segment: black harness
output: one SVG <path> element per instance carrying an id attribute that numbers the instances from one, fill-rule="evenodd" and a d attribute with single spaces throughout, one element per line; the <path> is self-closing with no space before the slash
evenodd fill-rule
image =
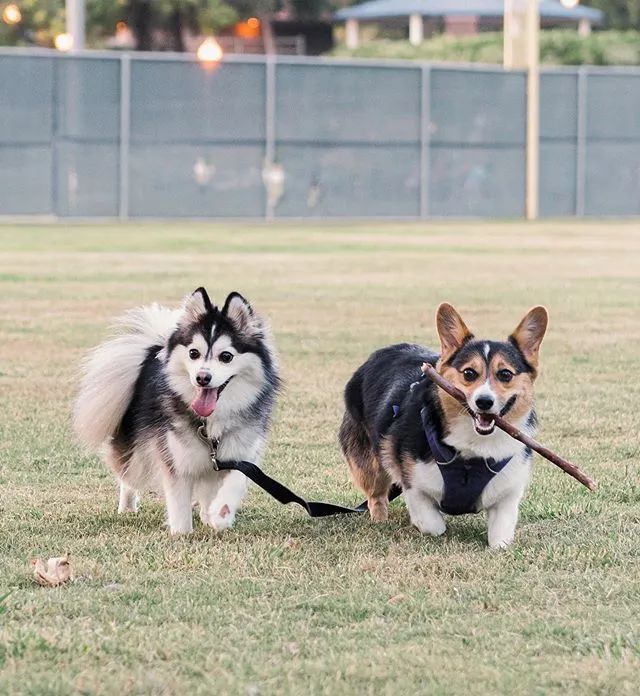
<path id="1" fill-rule="evenodd" d="M 443 478 L 444 486 L 443 496 L 440 503 L 440 508 L 445 514 L 458 515 L 477 512 L 477 505 L 482 493 L 488 484 L 511 460 L 511 456 L 498 461 L 492 458 L 477 457 L 469 459 L 463 459 L 457 451 L 440 440 L 435 427 L 428 417 L 427 411 L 424 407 L 421 411 L 421 418 L 428 446 L 436 464 Z"/>

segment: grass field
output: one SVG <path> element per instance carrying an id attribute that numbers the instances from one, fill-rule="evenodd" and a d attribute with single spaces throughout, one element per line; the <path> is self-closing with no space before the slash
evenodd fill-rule
<path id="1" fill-rule="evenodd" d="M 495 694 L 637 694 L 640 665 L 640 518 L 638 345 L 640 341 L 640 227 L 637 223 L 435 224 L 256 226 L 198 224 L 58 227 L 6 226 L 0 228 L 0 598 L 0 655 L 0 694 Z M 190 538 L 171 538 L 163 526 L 162 502 L 145 497 L 139 516 L 116 516 L 116 486 L 97 458 L 84 455 L 73 442 L 68 423 L 78 361 L 85 350 L 105 336 L 110 319 L 127 307 L 157 299 L 172 304 L 201 283 L 218 299 L 237 288 L 270 317 L 280 350 L 286 386 L 278 407 L 266 463 L 269 472 L 310 497 L 353 504 L 361 498 L 350 484 L 336 443 L 343 385 L 354 368 L 377 346 L 403 339 L 435 345 L 434 310 L 443 299 L 453 302 L 480 336 L 505 337 L 532 304 L 546 303 L 552 316 L 537 389 L 542 441 L 579 464 L 601 481 L 594 495 L 548 463 L 537 460 L 515 544 L 505 552 L 488 552 L 481 515 L 452 519 L 445 538 L 424 538 L 411 528 L 402 502 L 393 503 L 390 523 L 373 527 L 364 517 L 313 521 L 253 488 L 235 529 L 220 536 L 199 524 Z M 33 584 L 29 559 L 56 555 L 71 552 L 77 580 L 54 590 Z"/>

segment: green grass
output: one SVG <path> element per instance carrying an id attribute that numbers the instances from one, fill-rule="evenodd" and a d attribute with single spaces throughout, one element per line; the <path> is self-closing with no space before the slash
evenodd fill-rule
<path id="1" fill-rule="evenodd" d="M 446 694 L 471 693 L 546 694 L 636 694 L 640 664 L 639 591 L 640 520 L 638 347 L 640 340 L 640 229 L 637 223 L 546 223 L 266 226 L 186 224 L 111 226 L 1 226 L 0 232 L 0 694 Z M 68 423 L 79 357 L 105 335 L 111 318 L 129 306 L 154 300 L 173 303 L 202 283 L 218 298 L 237 288 L 270 317 L 281 354 L 286 387 L 279 403 L 266 462 L 268 471 L 308 497 L 355 504 L 362 496 L 351 487 L 336 442 L 343 385 L 354 368 L 376 347 L 400 339 L 435 344 L 434 309 L 443 299 L 453 302 L 480 336 L 505 337 L 532 304 L 546 303 L 552 316 L 537 390 L 542 442 L 581 465 L 601 482 L 598 494 L 592 494 L 550 464 L 538 459 L 514 546 L 500 554 L 485 549 L 485 523 L 480 515 L 452 519 L 445 538 L 423 538 L 410 526 L 402 502 L 394 503 L 390 523 L 373 527 L 364 517 L 314 521 L 253 489 L 233 531 L 219 536 L 199 524 L 190 538 L 171 538 L 163 527 L 162 502 L 146 497 L 139 516 L 117 516 L 115 483 L 96 458 L 84 455 L 73 442 Z M 30 558 L 60 555 L 70 551 L 77 580 L 54 590 L 33 583 Z"/>

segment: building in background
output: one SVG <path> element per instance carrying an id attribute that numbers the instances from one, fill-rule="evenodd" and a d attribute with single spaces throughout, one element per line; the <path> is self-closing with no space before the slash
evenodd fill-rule
<path id="1" fill-rule="evenodd" d="M 359 4 L 339 10 L 334 16 L 335 23 L 345 23 L 345 37 L 348 48 L 357 48 L 360 42 L 360 24 L 365 23 L 375 23 L 387 30 L 403 30 L 413 45 L 418 45 L 428 36 L 443 32 L 455 36 L 472 35 L 484 30 L 498 30 L 502 28 L 505 5 L 503 0 L 370 0 Z M 576 4 L 572 7 L 565 6 L 558 0 L 542 0 L 539 5 L 542 28 L 575 26 L 582 35 L 589 35 L 592 26 L 602 26 L 604 16 L 602 11 Z"/>

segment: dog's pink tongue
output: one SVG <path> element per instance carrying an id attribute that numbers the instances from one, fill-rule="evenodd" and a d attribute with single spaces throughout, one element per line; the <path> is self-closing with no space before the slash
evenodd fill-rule
<path id="1" fill-rule="evenodd" d="M 205 418 L 211 415 L 215 409 L 217 402 L 218 390 L 214 388 L 212 389 L 199 389 L 198 395 L 191 404 L 191 407 L 198 416 Z"/>

